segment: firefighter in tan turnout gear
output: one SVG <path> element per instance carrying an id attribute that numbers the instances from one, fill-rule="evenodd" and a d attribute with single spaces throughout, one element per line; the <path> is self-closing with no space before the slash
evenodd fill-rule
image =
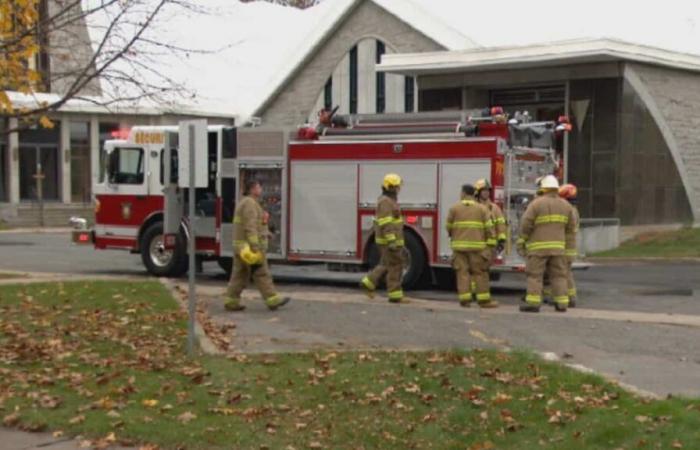
<path id="1" fill-rule="evenodd" d="M 262 191 L 262 185 L 257 180 L 247 180 L 245 183 L 244 196 L 235 208 L 233 226 L 234 251 L 233 264 L 230 281 L 228 287 L 225 308 L 231 311 L 240 311 L 246 308 L 241 302 L 241 293 L 247 286 L 251 278 L 263 297 L 268 308 L 274 310 L 289 302 L 289 297 L 282 298 L 276 291 L 266 257 L 268 230 L 265 218 L 265 213 L 259 202 Z"/>
<path id="2" fill-rule="evenodd" d="M 384 176 L 382 187 L 382 194 L 378 200 L 375 216 L 375 241 L 380 253 L 380 260 L 378 265 L 362 279 L 360 284 L 370 298 L 373 298 L 377 287 L 382 279 L 386 278 L 387 293 L 389 302 L 396 303 L 401 303 L 403 299 L 403 291 L 401 285 L 402 280 L 404 239 L 403 234 L 403 220 L 398 202 L 398 194 L 401 188 L 402 181 L 399 175 L 391 173 Z"/>
<path id="3" fill-rule="evenodd" d="M 499 304 L 491 299 L 488 273 L 493 251 L 493 247 L 496 243 L 494 225 L 491 214 L 487 207 L 477 202 L 474 196 L 475 192 L 474 186 L 467 184 L 462 187 L 461 198 L 460 202 L 450 208 L 446 221 L 446 228 L 451 240 L 451 247 L 453 251 L 453 267 L 455 271 L 459 301 L 461 306 L 468 307 L 472 300 L 471 283 L 475 282 L 476 300 L 481 308 L 495 308 Z"/>
<path id="4" fill-rule="evenodd" d="M 576 240 L 568 243 L 572 246 L 567 245 L 565 252 L 567 260 L 567 265 L 568 269 L 567 274 L 567 293 L 569 297 L 569 307 L 576 307 L 577 292 L 572 267 L 573 263 L 578 255 L 576 244 Z M 578 229 L 580 225 L 579 214 L 578 210 L 576 206 L 577 200 L 577 189 L 575 185 L 571 184 L 564 184 L 559 190 L 560 197 L 568 201 L 573 209 L 576 222 L 576 233 L 578 233 Z"/>
<path id="5" fill-rule="evenodd" d="M 539 312 L 542 301 L 543 277 L 547 272 L 552 288 L 556 310 L 562 312 L 566 311 L 569 303 L 567 292 L 567 277 L 568 267 L 565 253 L 567 248 L 575 248 L 577 220 L 572 206 L 558 195 L 559 185 L 557 178 L 549 174 L 541 182 L 542 195 L 531 202 L 521 220 L 520 236 L 517 242 L 518 253 L 527 257 L 526 269 L 527 279 L 526 304 L 520 307 L 521 312 Z"/>

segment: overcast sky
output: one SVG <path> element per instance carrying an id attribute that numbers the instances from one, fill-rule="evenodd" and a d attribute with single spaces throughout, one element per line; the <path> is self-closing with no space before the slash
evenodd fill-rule
<path id="1" fill-rule="evenodd" d="M 150 33 L 160 40 L 189 48 L 209 50 L 214 53 L 204 55 L 192 54 L 186 57 L 162 57 L 162 69 L 198 93 L 194 101 L 203 109 L 220 112 L 249 114 L 280 79 L 285 70 L 299 62 L 300 50 L 314 40 L 314 35 L 340 9 L 351 0 L 326 0 L 319 6 L 303 11 L 262 2 L 242 4 L 235 0 L 193 0 L 196 4 L 208 7 L 211 14 L 181 14 L 169 16 Z M 488 46 L 514 45 L 588 37 L 610 37 L 700 55 L 700 1 L 667 0 L 663 2 L 647 2 L 624 0 L 588 0 L 584 2 L 519 1 L 501 0 L 494 2 L 467 0 L 381 0 L 385 2 L 407 2 L 437 22 L 446 24 L 481 45 Z"/>

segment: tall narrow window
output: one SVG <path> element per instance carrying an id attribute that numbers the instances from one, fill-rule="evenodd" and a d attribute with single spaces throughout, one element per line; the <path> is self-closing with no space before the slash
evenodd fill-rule
<path id="1" fill-rule="evenodd" d="M 404 92 L 405 106 L 405 112 L 409 113 L 414 112 L 415 98 L 415 81 L 414 77 L 407 76 L 405 79 L 405 88 Z"/>
<path id="2" fill-rule="evenodd" d="M 349 77 L 350 85 L 349 89 L 350 93 L 350 101 L 349 110 L 350 114 L 357 114 L 358 98 L 358 47 L 354 46 L 350 51 L 349 56 Z"/>
<path id="3" fill-rule="evenodd" d="M 386 108 L 386 75 L 380 72 L 376 72 L 376 113 L 384 113 Z M 381 41 L 377 40 L 376 43 L 376 63 L 380 64 L 382 55 L 386 52 L 385 44 Z"/>
<path id="4" fill-rule="evenodd" d="M 330 110 L 333 108 L 332 89 L 332 85 L 333 81 L 332 77 L 333 76 L 329 77 L 324 87 L 324 107 L 326 110 Z"/>

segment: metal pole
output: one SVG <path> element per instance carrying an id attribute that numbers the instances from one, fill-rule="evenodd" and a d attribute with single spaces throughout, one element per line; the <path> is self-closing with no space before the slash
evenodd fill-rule
<path id="1" fill-rule="evenodd" d="M 568 183 L 569 167 L 568 169 L 569 159 L 569 132 L 564 132 L 563 141 L 563 156 L 564 160 L 563 165 L 563 179 L 564 183 Z M 565 86 L 565 116 L 570 117 L 570 83 L 567 79 Z"/>
<path id="2" fill-rule="evenodd" d="M 195 267 L 195 242 L 196 238 L 195 231 L 195 137 L 195 129 L 194 125 L 189 125 L 189 140 L 188 144 L 189 154 L 189 205 L 188 210 L 190 233 L 188 250 L 189 258 L 189 268 L 188 272 L 189 282 L 189 317 L 187 350 L 191 357 L 194 353 L 196 304 L 195 283 L 196 268 Z"/>

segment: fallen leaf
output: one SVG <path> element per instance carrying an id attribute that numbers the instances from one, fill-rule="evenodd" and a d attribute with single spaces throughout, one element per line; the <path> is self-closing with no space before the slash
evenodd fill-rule
<path id="1" fill-rule="evenodd" d="M 681 442 L 677 440 L 676 440 L 672 443 L 672 447 L 676 449 L 684 448 Z"/>
<path id="2" fill-rule="evenodd" d="M 85 416 L 83 415 L 79 415 L 74 417 L 69 420 L 69 423 L 73 425 L 82 424 L 85 420 Z"/>
<path id="3" fill-rule="evenodd" d="M 188 411 L 186 411 L 177 417 L 178 421 L 179 421 L 184 424 L 186 424 L 197 418 L 198 417 L 194 414 Z"/>
<path id="4" fill-rule="evenodd" d="M 158 400 L 152 399 L 146 399 L 142 401 L 143 406 L 150 407 L 154 407 L 158 405 Z"/>
<path id="5" fill-rule="evenodd" d="M 6 427 L 11 427 L 17 424 L 18 423 L 20 418 L 18 413 L 13 413 L 8 415 L 3 418 L 3 425 L 8 426 Z"/>

